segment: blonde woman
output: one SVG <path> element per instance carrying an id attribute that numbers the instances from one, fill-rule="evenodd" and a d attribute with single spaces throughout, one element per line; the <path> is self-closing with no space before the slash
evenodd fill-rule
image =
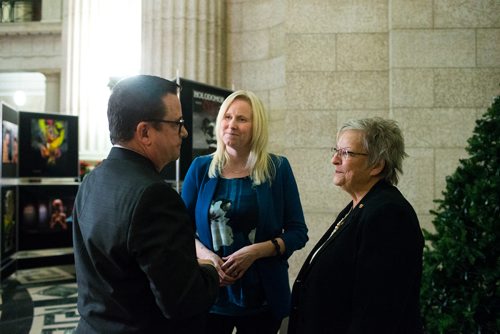
<path id="1" fill-rule="evenodd" d="M 231 333 L 236 326 L 239 333 L 277 333 L 283 318 L 287 316 L 290 308 L 290 292 L 287 260 L 295 250 L 302 248 L 308 240 L 307 232 L 297 186 L 288 159 L 267 152 L 268 136 L 268 124 L 266 112 L 261 102 L 253 92 L 239 90 L 228 96 L 220 108 L 216 122 L 217 149 L 213 154 L 199 157 L 193 161 L 183 183 L 182 195 L 189 212 L 196 224 L 197 236 L 196 244 L 197 256 L 202 259 L 209 259 L 214 262 L 219 274 L 221 286 L 218 299 L 210 312 L 207 323 L 207 333 Z"/>

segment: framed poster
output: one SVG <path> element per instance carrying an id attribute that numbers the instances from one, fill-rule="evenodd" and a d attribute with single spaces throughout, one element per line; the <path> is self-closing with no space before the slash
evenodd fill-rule
<path id="1" fill-rule="evenodd" d="M 179 179 L 183 180 L 192 161 L 197 156 L 209 154 L 215 151 L 216 147 L 216 140 L 214 130 L 216 119 L 219 109 L 226 97 L 230 95 L 233 91 L 226 89 L 212 86 L 179 77 L 178 81 L 182 88 L 180 94 L 180 98 L 183 116 L 188 133 L 188 137 L 183 142 L 179 162 Z M 176 163 L 172 162 L 164 168 L 163 174 L 167 180 L 176 180 Z"/>
<path id="2" fill-rule="evenodd" d="M 73 178 L 77 179 L 79 177 L 78 142 L 78 116 L 59 114 L 53 114 L 21 111 L 19 114 L 19 177 L 30 178 L 43 178 L 47 177 L 58 178 Z"/>
<path id="3" fill-rule="evenodd" d="M 78 188 L 78 184 L 57 184 L 47 185 L 39 184 L 37 185 L 18 185 L 19 210 L 18 214 L 19 220 L 19 235 L 18 239 L 19 245 L 19 250 L 32 250 L 72 247 L 72 212 L 76 195 Z"/>

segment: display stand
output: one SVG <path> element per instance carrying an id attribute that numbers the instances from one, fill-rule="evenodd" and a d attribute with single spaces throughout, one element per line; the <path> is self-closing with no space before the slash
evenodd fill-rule
<path id="1" fill-rule="evenodd" d="M 0 132 L 2 136 L 0 151 L 1 162 L 0 165 L 0 263 L 0 277 L 2 280 L 12 274 L 16 267 L 16 261 L 13 256 L 16 252 L 18 248 L 17 239 L 18 224 L 17 213 L 17 193 L 18 183 L 17 174 L 18 152 L 18 118 L 17 111 L 5 103 L 0 101 Z"/>
<path id="2" fill-rule="evenodd" d="M 79 184 L 78 135 L 78 117 L 69 115 L 17 111 L 2 102 L 0 115 L 2 120 L 2 152 L 1 183 L 0 187 L 2 203 L 0 213 L 2 220 L 0 232 L 0 261 L 2 265 L 0 275 L 2 279 L 7 278 L 14 270 L 73 263 L 72 238 L 72 210 Z"/>

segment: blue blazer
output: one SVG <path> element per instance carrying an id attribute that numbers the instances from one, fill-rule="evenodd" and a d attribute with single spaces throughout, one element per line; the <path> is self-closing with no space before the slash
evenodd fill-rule
<path id="1" fill-rule="evenodd" d="M 272 155 L 272 160 L 276 167 L 276 174 L 270 185 L 268 182 L 256 186 L 257 200 L 259 211 L 259 220 L 256 232 L 255 243 L 262 242 L 279 236 L 285 242 L 286 250 L 282 257 L 270 257 L 257 260 L 254 264 L 260 274 L 268 302 L 276 316 L 283 318 L 289 314 L 290 304 L 290 291 L 287 260 L 295 250 L 302 248 L 308 240 L 307 231 L 297 186 L 290 164 L 286 158 Z M 208 212 L 210 204 L 220 178 L 208 178 L 208 170 L 212 159 L 211 155 L 196 158 L 192 163 L 185 178 L 182 189 L 182 197 L 192 218 L 195 222 L 199 239 L 207 247 L 213 251 L 212 239 Z"/>

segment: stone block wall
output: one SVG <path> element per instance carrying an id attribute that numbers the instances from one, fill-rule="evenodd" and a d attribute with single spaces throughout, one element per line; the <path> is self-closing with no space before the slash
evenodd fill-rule
<path id="1" fill-rule="evenodd" d="M 32 30 L 29 23 L 16 25 L 22 27 L 17 30 L 11 29 L 8 23 L 0 27 L 0 71 L 5 72 L 16 71 L 23 72 L 21 71 L 60 72 L 62 60 L 61 29 L 60 24 L 43 24 L 44 29 L 36 31 Z"/>
<path id="2" fill-rule="evenodd" d="M 271 145 L 275 151 L 282 151 L 285 145 L 282 140 L 285 136 L 284 129 L 286 118 L 286 111 L 285 88 L 286 84 L 285 31 L 287 4 L 286 0 L 260 0 L 256 1 L 227 1 L 226 8 L 227 28 L 227 68 L 226 81 L 227 87 L 234 89 L 251 89 L 262 99 L 266 107 L 273 111 L 270 115 L 271 123 L 271 134 L 270 139 Z"/>
<path id="3" fill-rule="evenodd" d="M 401 189 L 416 208 L 423 227 L 432 229 L 430 210 L 436 207 L 432 200 L 442 197 L 442 192 L 445 188 L 445 178 L 455 170 L 459 159 L 467 156 L 464 149 L 475 125 L 475 121 L 490 105 L 494 96 L 499 94 L 500 72 L 500 2 L 483 0 L 473 1 L 440 0 L 436 1 L 420 1 L 396 0 L 391 2 L 390 34 L 390 116 L 398 121 L 403 129 L 410 157 L 405 164 L 406 174 L 401 183 Z"/>
<path id="4" fill-rule="evenodd" d="M 290 259 L 290 279 L 295 277 L 306 255 L 350 198 L 332 184 L 333 171 L 330 148 L 335 145 L 335 133 L 346 119 L 378 116 L 396 119 L 403 130 L 408 154 L 399 187 L 416 209 L 422 227 L 432 230 L 432 216 L 428 211 L 435 208 L 434 199 L 440 198 L 445 186 L 445 177 L 456 169 L 459 159 L 467 156 L 464 149 L 478 118 L 491 103 L 494 96 L 500 93 L 500 2 L 484 0 L 360 0 L 355 2 L 338 0 L 228 0 L 229 33 L 228 52 L 228 79 L 234 87 L 255 90 L 271 112 L 271 149 L 289 158 L 297 180 L 309 230 L 310 243 Z"/>

